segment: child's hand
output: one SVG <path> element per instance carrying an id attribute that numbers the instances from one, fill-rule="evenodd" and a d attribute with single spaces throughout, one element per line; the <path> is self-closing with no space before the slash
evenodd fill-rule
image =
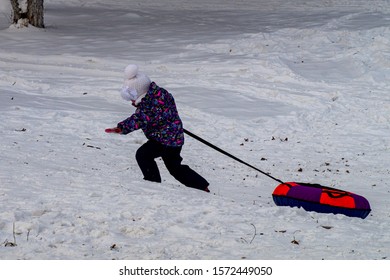
<path id="1" fill-rule="evenodd" d="M 115 133 L 120 134 L 122 132 L 121 128 L 116 127 L 114 128 L 109 128 L 105 129 L 105 132 L 108 133 Z"/>

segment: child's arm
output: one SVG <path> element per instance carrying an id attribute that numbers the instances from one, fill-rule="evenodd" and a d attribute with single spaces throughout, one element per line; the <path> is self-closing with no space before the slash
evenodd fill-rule
<path id="1" fill-rule="evenodd" d="M 110 128 L 106 129 L 107 134 L 108 133 L 114 133 L 123 134 L 125 135 L 139 129 L 144 129 L 147 127 L 148 123 L 151 119 L 148 115 L 144 114 L 146 113 L 138 108 L 137 109 L 134 114 L 129 117 L 123 121 L 119 122 L 115 128 Z"/>
<path id="2" fill-rule="evenodd" d="M 133 115 L 117 124 L 117 127 L 121 129 L 121 134 L 128 134 L 136 130 L 141 129 L 145 129 L 147 126 L 150 119 L 145 113 L 137 109 L 135 113 Z"/>

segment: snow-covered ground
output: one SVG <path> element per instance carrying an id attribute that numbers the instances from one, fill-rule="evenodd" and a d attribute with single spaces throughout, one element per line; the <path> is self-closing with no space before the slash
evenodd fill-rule
<path id="1" fill-rule="evenodd" d="M 0 209 L 0 259 L 63 259 L 220 260 L 257 259 L 280 260 L 381 260 L 390 258 L 390 182 L 390 5 L 388 1 L 210 0 L 143 0 L 106 2 L 102 0 L 45 0 L 45 29 L 11 27 L 9 1 L 1 0 L 0 11 Z M 120 97 L 124 67 L 134 62 L 158 84 L 173 93 L 182 119 L 187 129 L 227 151 L 281 180 L 317 183 L 350 191 L 367 197 L 373 210 L 365 220 L 342 215 L 322 214 L 295 208 L 276 206 L 271 197 L 277 182 L 209 148 L 188 136 L 182 154 L 184 161 L 210 181 L 210 194 L 183 187 L 169 175 L 160 160 L 163 184 L 145 182 L 134 158 L 135 152 L 146 139 L 140 131 L 124 136 L 104 134 L 104 130 L 129 116 L 134 109 Z"/>

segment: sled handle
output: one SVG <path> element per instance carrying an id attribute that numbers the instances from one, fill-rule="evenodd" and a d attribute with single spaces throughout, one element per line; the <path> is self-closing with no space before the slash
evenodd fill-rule
<path id="1" fill-rule="evenodd" d="M 184 133 L 185 133 L 193 138 L 206 145 L 223 154 L 247 166 L 255 170 L 272 179 L 282 184 L 286 184 L 284 182 L 257 168 L 240 159 L 233 155 L 225 151 L 209 142 L 196 135 L 189 131 L 183 128 Z"/>

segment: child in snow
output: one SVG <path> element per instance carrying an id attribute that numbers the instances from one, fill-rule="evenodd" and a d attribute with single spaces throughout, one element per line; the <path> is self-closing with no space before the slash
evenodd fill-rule
<path id="1" fill-rule="evenodd" d="M 148 141 L 139 148 L 136 153 L 136 159 L 146 181 L 161 182 L 160 172 L 154 158 L 161 157 L 170 174 L 185 186 L 209 192 L 208 186 L 209 184 L 206 180 L 187 165 L 182 165 L 181 149 L 184 143 L 184 137 L 183 126 L 177 110 L 173 96 L 166 90 L 158 86 L 153 82 L 144 74 L 138 71 L 138 66 L 132 64 L 125 67 L 125 79 L 121 94 L 122 98 L 127 101 L 131 101 L 133 106 L 137 108 L 133 115 L 119 123 L 113 128 L 108 128 L 104 131 L 110 133 L 127 134 L 138 129 L 142 129 Z"/>

